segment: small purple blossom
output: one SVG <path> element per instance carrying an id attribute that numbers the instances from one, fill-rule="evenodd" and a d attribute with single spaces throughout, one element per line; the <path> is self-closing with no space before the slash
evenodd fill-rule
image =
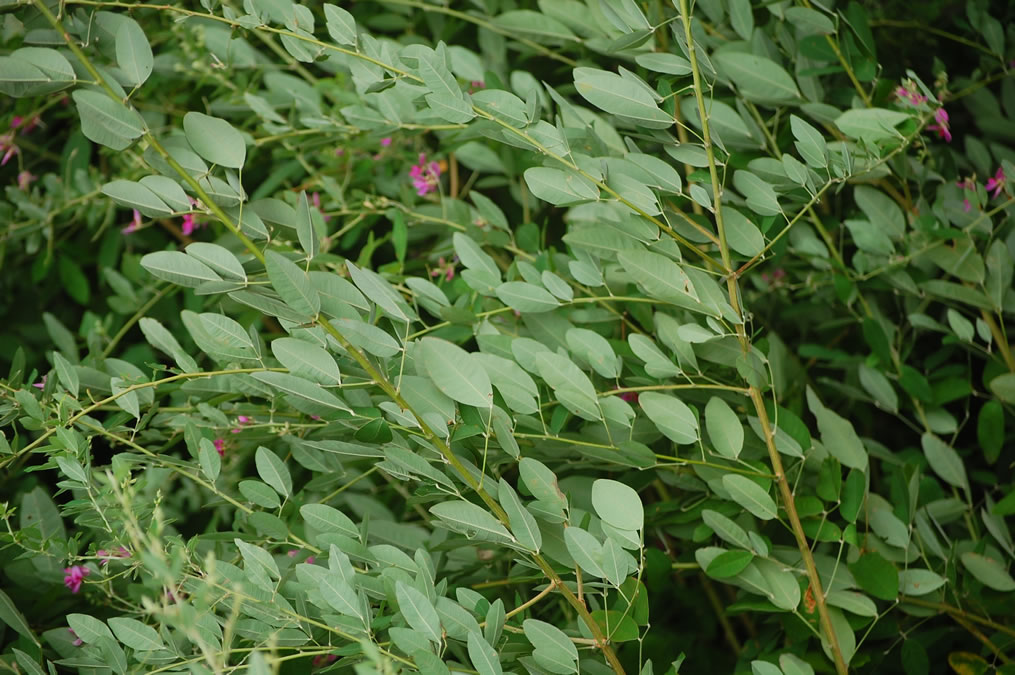
<path id="1" fill-rule="evenodd" d="M 967 177 L 966 179 L 957 182 L 956 185 L 963 190 L 972 192 L 974 197 L 976 193 L 976 185 L 972 177 Z M 963 210 L 968 213 L 972 207 L 969 197 L 963 197 Z"/>
<path id="2" fill-rule="evenodd" d="M 319 193 L 315 191 L 316 192 L 311 193 L 311 201 L 315 208 L 321 211 L 324 222 L 328 222 L 331 216 L 324 213 L 321 204 L 321 199 Z"/>
<path id="3" fill-rule="evenodd" d="M 949 116 L 946 110 L 942 107 L 935 111 L 934 116 L 937 124 L 929 125 L 926 129 L 938 132 L 939 138 L 944 138 L 946 142 L 951 142 L 952 136 L 949 126 Z"/>
<path id="4" fill-rule="evenodd" d="M 312 668 L 317 669 L 330 664 L 337 660 L 337 655 L 333 654 L 320 654 L 315 656 L 312 662 Z"/>
<path id="5" fill-rule="evenodd" d="M 13 129 L 19 129 L 22 135 L 27 135 L 37 127 L 39 126 L 39 116 L 36 116 L 26 119 L 20 116 L 14 116 L 11 121 L 10 126 Z"/>
<path id="6" fill-rule="evenodd" d="M 75 646 L 80 646 L 83 644 L 83 640 L 77 636 L 73 629 L 68 627 L 68 631 L 74 639 L 71 643 Z"/>
<path id="7" fill-rule="evenodd" d="M 446 262 L 444 257 L 440 257 L 438 260 L 438 267 L 432 270 L 430 274 L 432 278 L 436 278 L 442 276 L 449 282 L 452 281 L 455 275 L 455 265 L 457 261 L 457 255 L 451 260 Z"/>
<path id="8" fill-rule="evenodd" d="M 96 550 L 96 555 L 100 560 L 100 564 L 104 566 L 107 564 L 110 558 L 127 558 L 131 557 L 131 553 L 127 548 L 120 546 L 115 552 L 107 551 L 103 549 Z"/>
<path id="9" fill-rule="evenodd" d="M 1003 167 L 999 167 L 993 177 L 987 180 L 985 187 L 988 193 L 989 192 L 993 191 L 992 197 L 997 198 L 1005 187 L 1006 178 Z"/>
<path id="10" fill-rule="evenodd" d="M 64 581 L 64 585 L 74 594 L 78 593 L 85 577 L 89 575 L 90 571 L 87 567 L 76 565 L 63 570 L 65 574 Z"/>
<path id="11" fill-rule="evenodd" d="M 385 148 L 389 147 L 392 143 L 392 138 L 390 137 L 385 137 L 380 139 L 380 146 L 384 148 Z"/>
<path id="12" fill-rule="evenodd" d="M 204 223 L 198 221 L 196 215 L 190 213 L 182 215 L 183 223 L 181 229 L 184 236 L 189 236 L 200 227 L 204 227 Z M 200 201 L 188 196 L 192 209 L 201 209 L 203 206 Z"/>
<path id="13" fill-rule="evenodd" d="M 181 228 L 184 235 L 189 236 L 198 228 L 200 224 L 196 222 L 195 218 L 193 214 L 186 214 L 182 215 L 183 223 Z"/>
<path id="14" fill-rule="evenodd" d="M 130 224 L 121 230 L 122 234 L 128 235 L 139 230 L 141 226 L 141 213 L 135 209 L 133 211 L 133 218 Z"/>
<path id="15" fill-rule="evenodd" d="M 927 102 L 927 97 L 911 89 L 901 86 L 896 88 L 895 93 L 898 98 L 905 101 L 915 107 Z"/>
<path id="16" fill-rule="evenodd" d="M 213 442 L 215 448 L 218 453 L 222 457 L 224 457 L 225 445 L 225 440 L 222 438 L 216 438 Z"/>
<path id="17" fill-rule="evenodd" d="M 20 190 L 27 191 L 31 183 L 38 178 L 27 170 L 22 170 L 17 176 L 17 183 Z"/>
<path id="18" fill-rule="evenodd" d="M 43 375 L 40 381 L 32 384 L 32 388 L 33 387 L 40 389 L 44 389 L 46 384 L 47 375 Z"/>
<path id="19" fill-rule="evenodd" d="M 0 166 L 5 166 L 12 157 L 20 152 L 19 148 L 13 142 L 14 133 L 8 133 L 0 136 L 0 153 L 2 153 L 2 157 L 0 157 Z"/>
<path id="20" fill-rule="evenodd" d="M 410 177 L 418 196 L 423 196 L 431 192 L 436 190 L 439 184 L 439 178 L 441 171 L 439 163 L 435 161 L 427 163 L 425 154 L 420 153 L 418 164 L 413 166 L 410 170 Z"/>

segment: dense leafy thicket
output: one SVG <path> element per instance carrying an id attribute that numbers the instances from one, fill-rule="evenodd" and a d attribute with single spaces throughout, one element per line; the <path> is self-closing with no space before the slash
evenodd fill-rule
<path id="1" fill-rule="evenodd" d="M 20 673 L 480 673 L 754 673 L 1015 673 L 1015 547 L 1006 519 L 1015 513 L 1013 278 L 1015 242 L 1015 9 L 1002 2 L 869 3 L 837 0 L 478 0 L 446 4 L 406 0 L 329 4 L 268 0 L 157 4 L 95 0 L 0 2 L 0 179 L 0 516 L 0 669 Z"/>

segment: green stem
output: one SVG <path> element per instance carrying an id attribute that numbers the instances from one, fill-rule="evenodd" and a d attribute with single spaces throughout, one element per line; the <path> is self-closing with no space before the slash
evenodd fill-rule
<path id="1" fill-rule="evenodd" d="M 774 441 L 774 435 L 760 389 L 751 384 L 748 390 L 761 426 L 773 471 L 781 493 L 783 504 L 800 552 L 818 608 L 823 631 L 827 640 L 839 675 L 846 675 L 848 670 L 830 617 L 820 579 L 808 541 L 795 506 L 795 500 Z M 704 93 L 691 26 L 691 16 L 687 0 L 679 0 L 679 9 L 683 26 L 692 73 L 693 87 L 701 122 L 704 145 L 708 159 L 720 251 L 724 267 L 727 271 L 727 288 L 731 305 L 739 317 L 744 315 L 740 305 L 737 278 L 732 269 L 731 258 L 722 216 L 721 190 L 704 98 Z M 748 353 L 751 347 L 742 320 L 736 327 L 743 352 Z"/>

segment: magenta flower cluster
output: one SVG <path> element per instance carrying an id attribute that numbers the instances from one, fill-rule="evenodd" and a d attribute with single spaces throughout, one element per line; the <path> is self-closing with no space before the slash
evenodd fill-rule
<path id="1" fill-rule="evenodd" d="M 936 124 L 928 125 L 927 129 L 938 133 L 939 138 L 943 138 L 947 142 L 951 142 L 952 136 L 949 126 L 949 116 L 946 110 L 942 107 L 935 111 L 934 116 Z"/>
<path id="2" fill-rule="evenodd" d="M 20 150 L 14 142 L 15 134 L 27 135 L 39 125 L 39 117 L 33 117 L 27 120 L 20 116 L 14 116 L 11 121 L 10 126 L 12 130 L 6 134 L 0 136 L 0 166 L 5 166 L 13 156 L 20 153 Z M 19 174 L 19 186 L 23 190 L 27 188 L 22 187 L 22 176 Z M 31 176 L 32 175 L 26 172 L 21 173 Z"/>
<path id="3" fill-rule="evenodd" d="M 237 415 L 237 426 L 230 429 L 230 434 L 238 434 L 242 432 L 242 426 L 249 423 L 253 422 L 253 418 L 245 415 Z M 216 450 L 220 456 L 224 457 L 226 446 L 226 440 L 222 437 L 214 439 L 213 443 Z"/>
<path id="4" fill-rule="evenodd" d="M 901 100 L 903 100 L 914 106 L 918 106 L 928 101 L 927 97 L 915 91 L 902 86 L 900 86 L 895 91 L 896 96 Z"/>
<path id="5" fill-rule="evenodd" d="M 441 171 L 439 163 L 435 161 L 427 162 L 425 153 L 421 153 L 417 164 L 410 169 L 410 177 L 418 195 L 423 196 L 431 192 L 436 190 L 439 185 L 439 178 Z"/>
<path id="6" fill-rule="evenodd" d="M 84 579 L 90 574 L 90 570 L 86 567 L 81 565 L 76 565 L 64 569 L 64 585 L 75 594 L 79 592 Z"/>
<path id="7" fill-rule="evenodd" d="M 993 176 L 987 180 L 984 186 L 986 191 L 993 198 L 999 197 L 1002 192 L 1006 190 L 1006 176 L 1004 172 L 1003 167 L 999 167 Z M 976 183 L 972 177 L 968 177 L 955 184 L 964 191 L 972 192 L 975 197 L 976 191 Z M 963 198 L 963 205 L 964 211 L 968 212 L 973 208 L 968 196 Z"/>
<path id="8" fill-rule="evenodd" d="M 429 273 L 432 278 L 437 278 L 443 276 L 445 280 L 449 282 L 452 281 L 455 275 L 455 270 L 458 259 L 457 254 L 450 260 L 446 261 L 444 257 L 440 257 L 438 260 L 438 266 Z"/>

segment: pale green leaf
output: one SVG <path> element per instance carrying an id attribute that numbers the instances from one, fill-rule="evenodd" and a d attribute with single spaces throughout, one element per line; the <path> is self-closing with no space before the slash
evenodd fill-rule
<path id="1" fill-rule="evenodd" d="M 270 250 L 265 253 L 265 267 L 272 286 L 286 304 L 297 313 L 316 317 L 320 309 L 320 299 L 306 272 L 290 260 L 279 253 Z"/>
<path id="2" fill-rule="evenodd" d="M 738 474 L 727 474 L 722 477 L 723 486 L 735 501 L 761 520 L 771 520 L 777 516 L 777 508 L 774 501 L 765 489 L 749 478 Z"/>
<path id="3" fill-rule="evenodd" d="M 575 86 L 579 94 L 590 103 L 607 112 L 629 118 L 636 121 L 645 128 L 654 129 L 664 129 L 673 124 L 673 117 L 660 109 L 651 91 L 637 83 L 608 71 L 584 67 L 574 68 Z"/>
<path id="4" fill-rule="evenodd" d="M 471 538 L 476 537 L 484 540 L 501 541 L 513 541 L 512 536 L 499 520 L 482 508 L 473 503 L 462 500 L 441 502 L 429 508 L 430 513 L 447 523 L 454 529 L 465 534 Z"/>
<path id="5" fill-rule="evenodd" d="M 292 480 L 288 469 L 283 461 L 272 451 L 260 445 L 255 452 L 255 465 L 260 478 L 283 496 L 288 497 L 292 494 Z"/>
<path id="6" fill-rule="evenodd" d="M 149 651 L 166 648 L 158 633 L 152 628 L 137 620 L 123 617 L 115 617 L 108 620 L 109 625 L 118 640 L 126 646 L 136 650 Z"/>
<path id="7" fill-rule="evenodd" d="M 973 552 L 965 552 L 961 556 L 962 563 L 975 578 L 986 586 L 996 591 L 1003 592 L 1009 592 L 1015 590 L 1015 581 L 1002 564 L 992 558 Z"/>
<path id="8" fill-rule="evenodd" d="M 338 386 L 341 382 L 339 368 L 335 360 L 328 351 L 317 345 L 295 338 L 285 337 L 274 340 L 271 344 L 271 349 L 274 356 L 294 375 L 308 379 L 323 385 Z"/>
<path id="9" fill-rule="evenodd" d="M 970 488 L 964 464 L 961 458 L 953 448 L 942 441 L 932 433 L 926 432 L 921 438 L 921 444 L 930 467 L 938 477 L 951 485 L 962 488 L 968 492 Z"/>
<path id="10" fill-rule="evenodd" d="M 641 530 L 644 524 L 644 510 L 641 499 L 636 490 L 625 484 L 611 479 L 597 479 L 592 486 L 592 503 L 598 516 L 606 523 L 621 530 L 627 530 L 632 531 Z"/>
<path id="11" fill-rule="evenodd" d="M 423 366 L 427 374 L 441 392 L 458 402 L 463 404 L 486 409 L 492 405 L 492 385 L 484 367 L 466 351 L 454 344 L 437 338 L 425 337 L 420 341 L 419 346 Z"/>
<path id="12" fill-rule="evenodd" d="M 673 396 L 656 392 L 643 392 L 639 397 L 639 403 L 647 416 L 667 438 L 678 444 L 692 444 L 697 442 L 699 437 L 699 429 L 698 422 L 694 414 L 686 404 Z"/>
<path id="13" fill-rule="evenodd" d="M 722 398 L 712 397 L 708 402 L 705 408 L 705 422 L 709 437 L 716 451 L 723 456 L 733 459 L 738 457 L 743 447 L 744 439 L 744 431 L 743 426 L 738 416 Z"/>
<path id="14" fill-rule="evenodd" d="M 501 477 L 498 494 L 501 504 L 507 514 L 511 530 L 519 544 L 526 549 L 537 553 L 542 545 L 542 535 L 534 518 L 524 506 L 514 489 Z"/>
<path id="15" fill-rule="evenodd" d="M 131 143 L 145 133 L 145 123 L 137 112 L 128 108 L 121 103 L 98 91 L 77 89 L 72 95 L 82 121 L 82 132 L 88 139 L 117 151 L 126 149 Z"/>
<path id="16" fill-rule="evenodd" d="M 143 30 L 135 20 L 127 16 L 123 16 L 116 34 L 115 47 L 117 64 L 127 77 L 131 85 L 138 86 L 144 83 L 153 71 L 154 59 L 151 48 Z"/>
<path id="17" fill-rule="evenodd" d="M 243 167 L 246 155 L 246 147 L 242 136 L 228 121 L 197 112 L 191 111 L 184 116 L 183 125 L 187 140 L 196 153 L 210 162 L 230 168 L 239 169 Z"/>

